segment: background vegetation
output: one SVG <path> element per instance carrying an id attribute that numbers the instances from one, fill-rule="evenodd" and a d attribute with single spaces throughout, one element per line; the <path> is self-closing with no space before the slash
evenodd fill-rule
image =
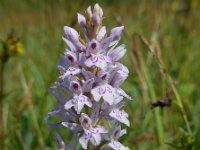
<path id="1" fill-rule="evenodd" d="M 54 97 L 46 91 L 58 77 L 58 72 L 56 66 L 60 59 L 60 54 L 64 51 L 65 45 L 61 38 L 63 34 L 63 26 L 68 25 L 79 29 L 75 24 L 77 11 L 83 13 L 88 5 L 93 5 L 96 1 L 103 7 L 105 16 L 104 23 L 109 29 L 122 23 L 126 27 L 122 40 L 127 46 L 127 53 L 122 61 L 130 69 L 130 75 L 123 85 L 124 89 L 134 98 L 134 101 L 127 101 L 126 111 L 128 111 L 131 123 L 131 127 L 127 129 L 129 133 L 121 139 L 122 143 L 129 146 L 131 149 L 142 150 L 169 150 L 173 149 L 188 150 L 196 150 L 200 149 L 199 138 L 200 140 L 200 124 L 199 120 L 200 108 L 200 80 L 199 76 L 200 70 L 200 32 L 199 28 L 200 22 L 200 2 L 197 0 L 128 0 L 124 1 L 116 0 L 103 1 L 81 0 L 5 0 L 0 0 L 0 39 L 5 40 L 11 29 L 14 29 L 16 35 L 21 37 L 21 41 L 24 45 L 24 52 L 20 55 L 11 58 L 6 64 L 4 71 L 4 96 L 1 97 L 2 119 L 1 126 L 5 133 L 1 138 L 0 149 L 12 150 L 25 149 L 23 150 L 36 149 L 55 149 L 56 146 L 53 137 L 53 132 L 48 130 L 47 125 L 44 121 L 44 117 L 56 104 Z M 170 107 L 151 109 L 151 103 L 159 99 L 165 97 L 166 91 L 170 91 L 172 98 L 172 103 Z M 56 129 L 61 131 L 67 144 L 71 136 L 67 129 L 60 127 Z M 3 47 L 1 47 L 0 52 L 2 52 Z M 76 150 L 80 149 L 79 145 Z"/>

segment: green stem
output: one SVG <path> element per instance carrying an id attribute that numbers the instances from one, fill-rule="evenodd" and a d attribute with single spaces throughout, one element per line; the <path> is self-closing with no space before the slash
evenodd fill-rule
<path id="1" fill-rule="evenodd" d="M 162 123 L 160 113 L 160 109 L 155 109 L 154 112 L 155 113 L 156 125 L 157 136 L 160 144 L 161 145 L 163 150 L 165 149 L 164 146 L 164 141 L 163 143 L 164 137 L 164 132 Z M 149 76 L 147 75 L 149 74 L 147 70 L 147 68 L 143 67 L 144 71 L 144 75 L 146 79 L 147 85 L 148 85 L 151 99 L 155 100 L 156 98 L 156 96 L 152 82 Z"/>
<path id="2" fill-rule="evenodd" d="M 190 127 L 189 121 L 185 110 L 183 106 L 183 103 L 174 84 L 173 85 L 172 80 L 170 76 L 171 75 L 167 75 L 168 79 L 170 82 L 171 84 L 172 82 L 171 86 L 177 101 L 179 107 L 181 111 L 184 121 L 185 122 L 188 133 L 192 136 L 192 131 Z"/>

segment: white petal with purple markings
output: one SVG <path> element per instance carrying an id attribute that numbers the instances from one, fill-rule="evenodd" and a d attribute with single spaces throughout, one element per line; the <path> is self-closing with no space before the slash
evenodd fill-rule
<path id="1" fill-rule="evenodd" d="M 83 95 L 78 95 L 80 96 L 75 95 L 74 97 L 67 102 L 66 103 L 64 106 L 66 110 L 72 108 L 70 107 L 74 107 L 74 108 L 79 115 L 84 105 L 87 105 L 88 107 L 92 107 L 92 103 L 89 99 L 89 98 Z"/>
<path id="2" fill-rule="evenodd" d="M 116 141 L 113 141 L 109 143 L 108 146 L 112 148 L 114 150 L 131 150 L 127 147 L 123 146 L 120 142 Z"/>
<path id="3" fill-rule="evenodd" d="M 109 116 L 117 120 L 118 121 L 123 123 L 127 125 L 128 126 L 130 126 L 130 123 L 128 119 L 128 115 L 124 110 L 120 110 L 116 108 L 115 108 L 110 112 Z"/>
<path id="4" fill-rule="evenodd" d="M 111 58 L 109 56 L 97 55 L 93 55 L 85 61 L 86 66 L 90 67 L 95 66 L 100 68 L 104 70 L 107 68 L 108 64 L 112 63 L 111 62 Z"/>
<path id="5" fill-rule="evenodd" d="M 91 92 L 93 96 L 95 101 L 99 101 L 102 96 L 104 100 L 104 101 L 108 102 L 111 106 L 112 105 L 114 101 L 116 96 L 117 96 L 115 92 L 115 88 L 114 90 L 113 87 L 107 84 L 103 84 L 103 85 L 98 86 L 91 90 Z"/>
<path id="6" fill-rule="evenodd" d="M 64 74 L 60 76 L 63 80 L 70 75 L 75 75 L 80 73 L 81 71 L 82 70 L 77 67 L 69 67 L 65 72 Z"/>

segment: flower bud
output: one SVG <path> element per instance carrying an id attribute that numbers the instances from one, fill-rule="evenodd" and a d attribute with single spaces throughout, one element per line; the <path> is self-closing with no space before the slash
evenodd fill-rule
<path id="1" fill-rule="evenodd" d="M 66 26 L 65 25 L 64 30 L 65 34 L 67 39 L 73 42 L 73 43 L 78 42 L 79 42 L 79 36 L 78 32 L 74 29 L 70 27 Z"/>
<path id="2" fill-rule="evenodd" d="M 96 14 L 100 15 L 98 16 L 102 18 L 103 14 L 103 10 L 102 9 L 99 5 L 100 4 L 95 4 L 94 7 L 94 13 L 98 13 Z"/>
<path id="3" fill-rule="evenodd" d="M 86 10 L 87 17 L 90 19 L 92 18 L 92 13 L 91 6 L 89 6 Z"/>
<path id="4" fill-rule="evenodd" d="M 77 12 L 78 23 L 80 27 L 85 28 L 86 26 L 86 20 L 84 16 L 82 14 L 78 13 Z"/>
<path id="5" fill-rule="evenodd" d="M 101 19 L 99 15 L 96 13 L 94 13 L 92 17 L 92 24 L 93 26 L 97 26 L 101 23 Z"/>

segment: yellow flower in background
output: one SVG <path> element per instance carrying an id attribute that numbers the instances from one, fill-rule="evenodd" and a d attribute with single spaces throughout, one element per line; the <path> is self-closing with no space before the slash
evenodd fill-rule
<path id="1" fill-rule="evenodd" d="M 20 38 L 16 37 L 16 36 L 12 31 L 8 36 L 6 40 L 3 42 L 4 46 L 4 57 L 8 57 L 12 55 L 15 55 L 23 53 L 24 49 L 24 46 L 20 40 Z"/>
<path id="2" fill-rule="evenodd" d="M 23 44 L 20 42 L 18 42 L 14 44 L 9 47 L 9 49 L 8 49 L 10 54 L 21 54 L 23 52 L 24 48 Z"/>

